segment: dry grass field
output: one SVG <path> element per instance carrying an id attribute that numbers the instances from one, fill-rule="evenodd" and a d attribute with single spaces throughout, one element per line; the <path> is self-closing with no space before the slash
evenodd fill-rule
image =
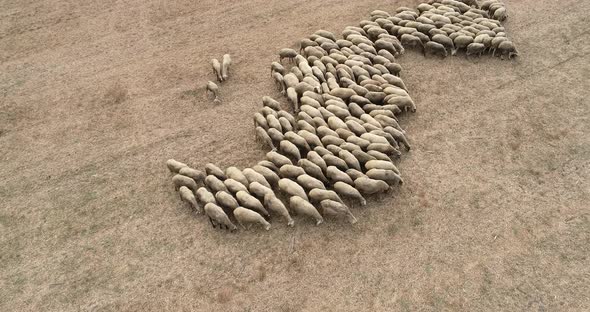
<path id="1" fill-rule="evenodd" d="M 171 157 L 199 167 L 210 161 L 222 166 L 253 166 L 265 153 L 255 142 L 251 116 L 259 108 L 262 95 L 279 96 L 269 76 L 269 66 L 281 47 L 295 47 L 299 39 L 321 28 L 339 33 L 346 25 L 355 25 L 375 9 L 392 10 L 401 5 L 416 6 L 419 1 L 319 1 L 235 1 L 217 0 L 131 1 L 1 0 L 0 13 L 0 311 L 532 311 L 590 311 L 590 67 L 590 1 L 508 0 L 509 17 L 504 26 L 521 53 L 516 59 L 450 57 L 444 60 L 409 51 L 400 58 L 403 78 L 419 108 L 418 112 L 401 117 L 414 148 L 398 162 L 406 183 L 397 191 L 370 198 L 367 208 L 353 208 L 360 223 L 329 222 L 319 227 L 301 220 L 294 229 L 276 221 L 271 232 L 256 230 L 232 233 L 213 230 L 204 216 L 195 216 L 177 197 L 164 162 Z M 208 60 L 230 53 L 234 61 L 231 79 L 221 86 L 222 105 L 215 107 L 204 96 L 204 82 L 214 79 Z"/>

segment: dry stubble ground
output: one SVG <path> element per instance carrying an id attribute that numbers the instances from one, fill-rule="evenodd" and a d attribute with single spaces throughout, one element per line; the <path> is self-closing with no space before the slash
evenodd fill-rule
<path id="1" fill-rule="evenodd" d="M 391 10 L 400 5 L 415 6 L 417 1 L 200 1 L 6 1 L 0 2 L 0 306 L 0 311 L 44 310 L 223 310 L 246 311 L 353 310 L 586 311 L 590 309 L 590 212 L 590 142 L 588 1 L 508 1 L 510 17 L 505 27 L 522 54 L 517 60 L 448 58 L 444 61 L 410 52 L 399 59 L 405 69 L 402 76 L 419 106 L 418 112 L 402 118 L 415 149 L 403 156 L 400 164 L 406 183 L 399 191 L 371 199 L 367 209 L 354 209 L 360 221 L 355 227 L 333 221 L 319 227 L 302 221 L 293 230 L 277 222 L 269 233 L 247 232 L 232 234 L 212 230 L 204 218 L 193 216 L 174 193 L 164 162 L 170 156 L 201 167 L 210 160 L 222 166 L 248 166 L 263 158 L 264 152 L 255 145 L 251 119 L 263 95 L 278 96 L 267 73 L 279 47 L 294 46 L 298 39 L 321 28 L 337 32 L 364 19 L 374 9 Z M 235 60 L 231 79 L 221 87 L 223 105 L 214 108 L 200 89 L 212 77 L 208 60 L 230 52 Z"/>

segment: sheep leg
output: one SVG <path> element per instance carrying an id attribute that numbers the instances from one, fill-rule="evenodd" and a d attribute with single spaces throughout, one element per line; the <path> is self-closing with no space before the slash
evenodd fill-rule
<path id="1" fill-rule="evenodd" d="M 214 222 L 210 216 L 209 219 L 209 220 L 213 228 L 216 228 L 216 226 Z"/>

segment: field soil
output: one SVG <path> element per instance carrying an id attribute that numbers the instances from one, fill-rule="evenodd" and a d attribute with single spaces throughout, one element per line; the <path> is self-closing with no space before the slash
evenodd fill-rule
<path id="1" fill-rule="evenodd" d="M 404 69 L 402 76 L 418 106 L 418 112 L 400 117 L 414 147 L 398 161 L 405 183 L 399 190 L 368 198 L 367 208 L 352 208 L 359 221 L 355 226 L 333 219 L 318 227 L 298 217 L 294 229 L 276 220 L 271 231 L 254 230 L 231 233 L 212 229 L 205 217 L 194 215 L 175 193 L 165 161 L 171 157 L 201 168 L 209 162 L 225 166 L 250 167 L 263 158 L 265 151 L 255 142 L 252 118 L 264 95 L 280 98 L 269 76 L 269 67 L 281 47 L 296 47 L 298 40 L 322 28 L 338 33 L 347 25 L 356 25 L 374 9 L 392 11 L 401 5 L 415 7 L 419 1 L 347 1 L 325 0 L 293 1 L 229 1 L 225 0 L 127 1 L 3 0 L 0 5 L 0 311 L 448 311 L 590 311 L 590 49 L 589 24 L 590 1 L 507 0 L 509 17 L 504 26 L 521 54 L 515 59 L 451 57 L 440 59 L 409 50 L 399 60 Z M 230 53 L 234 61 L 229 80 L 220 86 L 222 104 L 217 106 L 205 98 L 204 84 L 214 79 L 209 60 Z"/>

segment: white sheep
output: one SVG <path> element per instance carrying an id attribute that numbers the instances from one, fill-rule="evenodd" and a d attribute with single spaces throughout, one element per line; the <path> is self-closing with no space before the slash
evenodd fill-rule
<path id="1" fill-rule="evenodd" d="M 232 62 L 231 58 L 229 54 L 224 54 L 222 60 L 221 74 L 223 79 L 223 80 L 227 80 L 229 75 L 229 68 Z"/>
<path id="2" fill-rule="evenodd" d="M 205 214 L 209 217 L 209 221 L 214 228 L 216 228 L 218 224 L 221 229 L 223 225 L 224 226 L 234 232 L 237 228 L 229 219 L 227 215 L 222 208 L 213 203 L 207 203 L 204 207 Z"/>
<path id="3" fill-rule="evenodd" d="M 271 224 L 264 219 L 260 214 L 254 211 L 241 207 L 237 207 L 233 212 L 235 218 L 242 228 L 246 229 L 245 223 L 248 227 L 248 230 L 251 226 L 251 224 L 258 223 L 262 225 L 265 230 L 270 230 Z"/>

